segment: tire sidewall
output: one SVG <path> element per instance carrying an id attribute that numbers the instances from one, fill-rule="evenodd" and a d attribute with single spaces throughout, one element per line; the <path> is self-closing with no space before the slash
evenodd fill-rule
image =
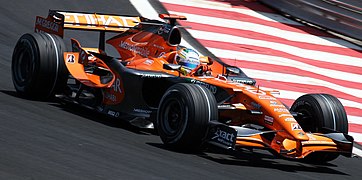
<path id="1" fill-rule="evenodd" d="M 319 132 L 321 127 L 323 127 L 324 123 L 323 115 L 323 111 L 318 103 L 314 98 L 310 98 L 309 96 L 303 96 L 299 98 L 298 98 L 292 106 L 290 111 L 302 113 L 309 116 L 308 121 L 304 121 L 300 119 L 297 119 L 298 123 L 302 126 L 303 130 L 307 132 Z"/>
<path id="2" fill-rule="evenodd" d="M 302 113 L 302 117 L 295 118 L 302 127 L 304 131 L 314 133 L 325 133 L 325 128 L 331 129 L 331 130 L 344 133 L 348 133 L 348 122 L 347 118 L 346 113 L 342 104 L 337 98 L 331 95 L 327 94 L 306 94 L 297 99 L 293 104 L 291 108 L 291 111 Z M 305 157 L 303 160 L 310 163 L 322 163 L 330 161 L 335 159 L 340 155 L 337 153 L 328 153 L 321 151 L 317 151 Z"/>
<path id="3" fill-rule="evenodd" d="M 325 94 L 306 94 L 297 99 L 293 104 L 290 110 L 294 112 L 306 113 L 310 117 L 308 122 L 301 122 L 302 120 L 297 118 L 298 123 L 300 123 L 304 131 L 306 126 L 311 125 L 315 126 L 312 128 L 307 128 L 306 131 L 315 132 L 320 133 L 324 127 L 326 127 L 335 131 L 344 133 L 348 133 L 348 122 L 347 118 L 346 113 L 343 106 L 337 98 L 331 95 Z M 310 123 L 306 125 L 305 123 Z"/>
<path id="4" fill-rule="evenodd" d="M 183 133 L 185 135 L 185 131 L 188 125 L 189 117 L 191 112 L 190 111 L 186 102 L 185 98 L 181 93 L 179 90 L 171 89 L 166 92 L 161 101 L 159 109 L 161 110 L 157 117 L 157 123 L 159 131 L 160 136 L 165 143 L 170 143 L 172 144 L 176 142 L 181 141 Z M 165 111 L 166 110 L 171 107 L 167 107 L 172 103 L 178 103 L 179 106 L 182 114 L 181 118 L 182 128 L 181 130 L 178 130 L 176 134 L 171 133 L 167 128 L 165 122 L 159 120 L 166 118 L 167 115 Z"/>
<path id="5" fill-rule="evenodd" d="M 213 94 L 205 87 L 199 85 L 184 83 L 180 83 L 172 86 L 165 93 L 160 102 L 157 117 L 157 129 L 162 140 L 167 146 L 181 150 L 197 150 L 202 145 L 202 141 L 206 134 L 209 120 L 218 120 L 218 113 L 216 100 Z M 168 133 L 166 128 L 168 124 L 164 122 L 168 112 L 166 108 L 173 103 L 177 103 L 179 108 L 182 112 L 181 119 L 182 123 L 178 128 L 177 133 Z"/>
<path id="6" fill-rule="evenodd" d="M 24 34 L 18 41 L 14 49 L 12 61 L 12 73 L 14 86 L 18 93 L 28 98 L 45 99 L 51 97 L 56 93 L 62 91 L 66 86 L 68 75 L 69 74 L 63 59 L 63 52 L 67 49 L 62 39 L 58 36 L 46 33 L 34 33 L 32 34 Z M 27 77 L 23 79 L 24 75 L 20 72 L 24 72 L 24 65 L 32 65 L 28 74 L 25 73 Z M 23 58 L 25 54 L 27 57 Z"/>
<path id="7" fill-rule="evenodd" d="M 39 72 L 39 63 L 40 65 L 39 56 L 39 50 L 37 44 L 34 43 L 35 39 L 30 34 L 26 34 L 21 37 L 17 43 L 13 53 L 12 60 L 12 68 L 11 66 L 12 73 L 12 77 L 14 86 L 17 91 L 26 95 L 29 90 L 33 88 L 36 83 L 37 78 L 39 74 L 36 72 Z M 25 67 L 19 67 L 25 64 L 24 63 L 28 65 L 31 64 L 31 71 L 23 81 L 21 76 L 24 76 L 19 73 L 20 69 Z M 29 57 L 29 59 L 25 57 L 28 52 Z"/>

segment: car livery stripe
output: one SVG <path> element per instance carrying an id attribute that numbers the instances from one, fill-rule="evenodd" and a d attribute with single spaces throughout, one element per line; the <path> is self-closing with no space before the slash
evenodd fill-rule
<path id="1" fill-rule="evenodd" d="M 281 91 L 280 97 L 283 102 L 290 106 L 296 98 L 305 93 L 326 93 L 338 97 L 346 109 L 350 123 L 349 130 L 356 141 L 362 143 L 362 97 L 362 48 L 318 29 L 307 26 L 286 18 L 278 14 L 273 10 L 255 1 L 238 1 L 233 4 L 219 0 L 209 1 L 202 0 L 194 1 L 172 0 L 159 0 L 171 13 L 187 16 L 188 20 L 178 22 L 184 26 L 189 26 L 193 27 L 187 31 L 213 54 L 232 65 L 240 66 L 246 74 L 255 79 L 260 86 L 275 89 Z"/>

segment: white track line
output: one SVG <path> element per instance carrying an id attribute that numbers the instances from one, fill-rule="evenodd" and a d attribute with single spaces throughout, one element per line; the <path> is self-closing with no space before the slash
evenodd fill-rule
<path id="1" fill-rule="evenodd" d="M 354 154 L 358 156 L 362 157 L 362 150 L 355 147 L 354 146 L 352 151 L 353 153 Z"/>
<path id="2" fill-rule="evenodd" d="M 162 2 L 166 3 L 192 7 L 205 8 L 212 10 L 218 10 L 232 12 L 238 13 L 255 17 L 264 20 L 274 22 L 279 22 L 287 24 L 303 26 L 302 24 L 292 20 L 288 19 L 283 16 L 277 14 L 262 12 L 254 11 L 249 9 L 243 8 L 244 9 L 238 8 L 232 8 L 232 6 L 224 3 L 200 0 L 187 0 L 189 1 L 181 0 L 159 0 Z"/>
<path id="3" fill-rule="evenodd" d="M 360 57 L 355 57 L 320 51 L 305 49 L 285 44 L 276 42 L 260 40 L 253 39 L 236 36 L 227 34 L 195 30 L 190 29 L 189 32 L 195 37 L 199 39 L 207 40 L 230 43 L 244 45 L 251 45 L 265 48 L 269 48 L 275 50 L 287 53 L 296 56 L 308 59 L 338 64 L 354 66 L 362 68 L 362 62 Z M 359 76 L 359 82 L 362 82 L 362 75 Z M 296 62 L 289 62 L 289 60 L 287 64 L 292 64 Z M 300 66 L 300 64 L 296 64 L 296 66 Z M 343 73 L 342 71 L 337 73 Z"/>
<path id="4" fill-rule="evenodd" d="M 201 24 L 205 24 L 223 27 L 250 31 L 267 34 L 268 35 L 273 35 L 280 38 L 286 39 L 292 41 L 308 43 L 330 46 L 346 48 L 346 47 L 355 49 L 362 50 L 362 48 L 346 41 L 334 38 L 324 37 L 315 36 L 315 35 L 301 33 L 297 32 L 293 32 L 259 24 L 241 21 L 236 20 L 232 20 L 214 17 L 205 16 L 179 12 L 171 11 L 169 13 L 182 15 L 186 16 L 188 21 Z"/>

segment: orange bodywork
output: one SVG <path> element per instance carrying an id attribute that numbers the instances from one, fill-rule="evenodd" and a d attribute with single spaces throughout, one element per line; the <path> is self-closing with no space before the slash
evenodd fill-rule
<path id="1" fill-rule="evenodd" d="M 36 31 L 46 31 L 63 36 L 63 28 L 124 32 L 106 41 L 116 49 L 121 57 L 117 61 L 130 69 L 163 73 L 186 79 L 190 83 L 204 85 L 213 93 L 219 88 L 223 89 L 230 97 L 228 104 L 219 105 L 219 118 L 227 120 L 227 124 L 233 127 L 239 127 L 246 124 L 255 124 L 265 127 L 273 133 L 273 138 L 267 138 L 263 134 L 264 132 L 253 134 L 242 134 L 236 138 L 235 148 L 250 147 L 271 149 L 286 157 L 297 158 L 302 158 L 315 151 L 337 152 L 348 153 L 349 147 L 341 148 L 341 144 L 330 138 L 319 134 L 314 134 L 305 132 L 282 102 L 275 98 L 272 90 L 265 90 L 256 86 L 229 80 L 227 77 L 228 73 L 224 63 L 202 56 L 200 66 L 188 74 L 184 74 L 177 70 L 164 69 L 164 64 L 174 64 L 176 48 L 181 40 L 177 27 L 172 24 L 177 19 L 187 19 L 183 16 L 161 14 L 160 17 L 169 20 L 171 24 L 159 24 L 152 22 L 143 22 L 141 17 L 134 17 L 111 15 L 76 13 L 68 12 L 57 12 L 62 15 L 63 21 L 58 23 L 50 16 L 46 18 L 37 17 Z M 113 70 L 101 59 L 93 56 L 91 52 L 106 54 L 101 48 L 83 48 L 78 41 L 72 39 L 73 52 L 64 52 L 64 61 L 71 75 L 81 83 L 86 86 L 103 89 L 104 96 L 103 103 L 107 105 L 116 105 L 124 99 L 125 94 L 121 76 Z M 109 73 L 111 80 L 102 83 L 101 76 L 88 72 L 86 68 L 95 66 Z M 196 70 L 201 70 L 204 74 L 200 75 Z M 125 28 L 133 27 L 125 32 Z M 222 109 L 223 105 L 227 108 Z"/>
<path id="2" fill-rule="evenodd" d="M 315 151 L 329 151 L 334 152 L 338 151 L 338 144 L 331 139 L 326 137 L 311 134 L 307 134 L 289 112 L 289 111 L 283 104 L 272 95 L 272 91 L 264 90 L 260 88 L 240 83 L 232 82 L 224 78 L 220 75 L 225 74 L 223 65 L 217 62 L 213 62 L 210 66 L 205 62 L 199 66 L 207 66 L 207 69 L 211 70 L 211 76 L 197 76 L 192 74 L 184 75 L 176 71 L 172 71 L 163 69 L 163 64 L 173 64 L 175 51 L 167 49 L 171 52 L 161 55 L 161 57 L 152 57 L 158 53 L 152 53 L 152 56 L 144 57 L 136 52 L 129 53 L 128 59 L 121 61 L 126 62 L 126 67 L 139 70 L 154 71 L 162 72 L 185 78 L 192 78 L 193 83 L 202 84 L 210 84 L 209 88 L 212 92 L 214 87 L 220 87 L 224 89 L 230 94 L 235 94 L 235 97 L 231 99 L 231 104 L 237 108 L 231 110 L 221 111 L 220 116 L 227 119 L 231 119 L 230 125 L 239 126 L 248 122 L 261 125 L 276 131 L 276 136 L 273 140 L 269 140 L 260 134 L 244 137 L 238 137 L 235 144 L 236 148 L 248 147 L 261 148 L 270 148 L 287 157 L 296 158 L 302 158 Z M 111 87 L 114 82 L 114 78 L 111 82 L 104 84 L 100 83 L 98 76 L 94 76 L 90 74 L 85 73 L 83 64 L 77 63 L 72 64 L 67 61 L 67 57 L 73 55 L 79 59 L 79 53 L 66 52 L 64 59 L 71 74 L 82 83 L 88 86 L 104 88 Z M 246 110 L 254 110 L 262 112 L 262 115 L 250 115 Z M 92 61 L 98 62 L 100 67 L 107 67 L 99 58 Z M 134 46 L 147 47 L 148 42 L 145 44 L 138 44 Z M 111 101 L 106 102 L 116 104 Z M 118 50 L 124 53 L 123 50 Z"/>
<path id="3" fill-rule="evenodd" d="M 68 71 L 82 83 L 87 86 L 101 88 L 108 88 L 113 84 L 114 80 L 114 78 L 109 82 L 105 84 L 102 84 L 100 80 L 100 76 L 95 75 L 90 73 L 85 72 L 83 64 L 79 63 L 79 53 L 77 52 L 67 52 L 65 53 L 64 54 L 64 60 L 66 63 L 66 64 Z"/>

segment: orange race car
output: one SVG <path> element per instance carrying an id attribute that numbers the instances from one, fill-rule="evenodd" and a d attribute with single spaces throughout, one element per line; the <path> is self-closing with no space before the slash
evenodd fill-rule
<path id="1" fill-rule="evenodd" d="M 206 144 L 212 144 L 227 149 L 238 150 L 242 148 L 262 148 L 291 159 L 304 159 L 315 162 L 324 162 L 332 160 L 341 155 L 352 157 L 353 138 L 348 135 L 348 122 L 344 108 L 336 97 L 326 94 L 307 94 L 297 99 L 290 109 L 272 95 L 276 91 L 266 90 L 255 86 L 255 80 L 246 76 L 240 68 L 229 65 L 217 59 L 199 55 L 196 51 L 179 45 L 181 41 L 181 33 L 175 20 L 186 20 L 187 17 L 169 14 L 159 14 L 166 22 L 147 19 L 143 17 L 108 14 L 73 12 L 50 10 L 47 18 L 36 17 L 35 33 L 24 34 L 17 42 L 12 59 L 12 74 L 14 86 L 18 93 L 26 97 L 37 98 L 45 98 L 56 97 L 120 119 L 127 120 L 143 127 L 154 126 L 166 146 L 186 150 L 195 150 Z M 76 39 L 71 39 L 71 51 L 67 52 L 63 40 L 64 29 L 99 31 L 99 48 L 84 48 Z M 105 43 L 112 45 L 119 52 L 119 57 L 112 57 L 106 54 Z M 116 36 L 105 41 L 105 32 L 119 32 Z"/>

